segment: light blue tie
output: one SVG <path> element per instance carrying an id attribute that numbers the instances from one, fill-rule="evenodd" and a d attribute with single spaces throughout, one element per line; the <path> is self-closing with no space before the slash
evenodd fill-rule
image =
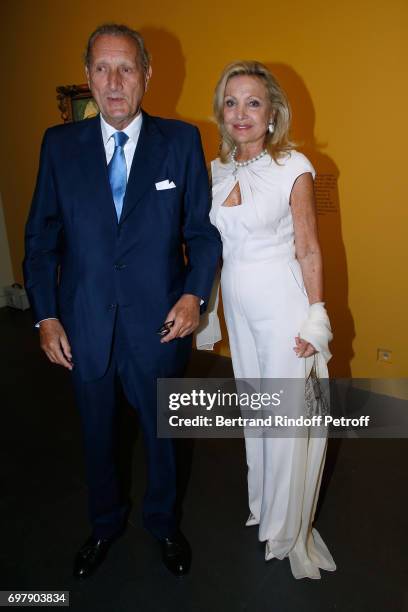
<path id="1" fill-rule="evenodd" d="M 115 132 L 113 136 L 115 143 L 115 148 L 113 156 L 108 165 L 108 171 L 112 194 L 115 205 L 118 221 L 120 220 L 127 183 L 127 172 L 126 161 L 124 153 L 124 146 L 129 137 L 125 132 Z"/>

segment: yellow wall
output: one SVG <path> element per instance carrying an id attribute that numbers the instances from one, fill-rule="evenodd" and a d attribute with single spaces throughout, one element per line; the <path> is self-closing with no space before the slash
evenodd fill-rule
<path id="1" fill-rule="evenodd" d="M 0 47 L 2 63 L 0 182 L 16 280 L 21 280 L 20 263 L 23 256 L 22 235 L 36 174 L 39 146 L 44 128 L 60 121 L 55 99 L 55 86 L 84 82 L 81 55 L 88 33 L 101 21 L 120 21 L 142 30 L 153 55 L 154 78 L 144 107 L 151 112 L 195 122 L 201 129 L 208 158 L 216 156 L 217 132 L 210 119 L 213 87 L 224 64 L 236 58 L 256 58 L 271 66 L 290 96 L 295 115 L 294 138 L 304 143 L 302 149 L 309 155 L 319 173 L 337 177 L 337 186 L 331 196 L 336 211 L 319 216 L 326 271 L 326 293 L 335 333 L 332 373 L 360 377 L 407 377 L 407 269 L 404 261 L 407 225 L 407 67 L 408 49 L 407 28 L 408 6 L 405 0 L 374 1 L 294 0 L 290 2 L 246 1 L 149 0 L 143 3 L 130 0 L 88 2 L 44 0 L 2 0 L 0 11 L 1 28 Z M 376 362 L 377 347 L 393 350 L 393 364 Z"/>

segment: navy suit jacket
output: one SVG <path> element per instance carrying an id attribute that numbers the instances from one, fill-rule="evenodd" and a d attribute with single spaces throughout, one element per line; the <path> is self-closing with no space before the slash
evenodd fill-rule
<path id="1" fill-rule="evenodd" d="M 53 316 L 61 320 L 71 344 L 75 366 L 84 380 L 95 380 L 103 375 L 108 366 L 116 314 L 119 307 L 133 354 L 142 369 L 153 376 L 171 376 L 191 348 L 191 337 L 161 344 L 156 333 L 170 309 L 183 293 L 190 293 L 208 300 L 217 263 L 222 251 L 218 233 L 208 219 L 210 203 L 207 173 L 198 129 L 183 122 L 152 117 L 143 112 L 143 122 L 128 181 L 121 218 L 118 224 L 110 187 L 99 118 L 48 128 L 43 140 L 38 178 L 26 229 L 26 253 L 24 263 L 25 284 L 36 322 Z M 175 183 L 175 189 L 157 190 L 154 184 L 167 179 Z"/>

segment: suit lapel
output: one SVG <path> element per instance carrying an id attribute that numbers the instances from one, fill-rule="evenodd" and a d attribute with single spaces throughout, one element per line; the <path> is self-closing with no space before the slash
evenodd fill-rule
<path id="1" fill-rule="evenodd" d="M 154 121 L 147 113 L 143 112 L 143 120 L 140 134 L 134 155 L 127 185 L 123 208 L 120 220 L 121 224 L 130 215 L 146 192 L 151 189 L 157 178 L 160 167 L 167 154 L 167 142 L 157 127 Z"/>
<path id="2" fill-rule="evenodd" d="M 93 119 L 84 120 L 84 128 L 81 132 L 80 137 L 80 161 L 82 170 L 85 175 L 87 182 L 91 187 L 92 191 L 92 201 L 96 207 L 99 214 L 107 214 L 112 222 L 117 225 L 117 219 L 107 170 L 106 155 L 102 135 L 100 123 L 100 116 Z"/>

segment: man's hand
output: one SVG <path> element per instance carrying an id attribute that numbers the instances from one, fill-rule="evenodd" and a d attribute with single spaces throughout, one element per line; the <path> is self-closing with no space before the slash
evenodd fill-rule
<path id="1" fill-rule="evenodd" d="M 39 329 L 40 337 L 40 345 L 46 354 L 49 360 L 53 363 L 61 365 L 70 370 L 73 369 L 72 357 L 70 345 L 64 329 L 59 321 L 55 319 L 41 321 Z"/>
<path id="2" fill-rule="evenodd" d="M 200 318 L 200 298 L 191 294 L 183 294 L 180 298 L 169 312 L 165 320 L 166 321 L 170 321 L 174 320 L 174 324 L 169 333 L 161 339 L 161 343 L 167 343 L 178 337 L 182 338 L 190 334 L 198 327 Z"/>

